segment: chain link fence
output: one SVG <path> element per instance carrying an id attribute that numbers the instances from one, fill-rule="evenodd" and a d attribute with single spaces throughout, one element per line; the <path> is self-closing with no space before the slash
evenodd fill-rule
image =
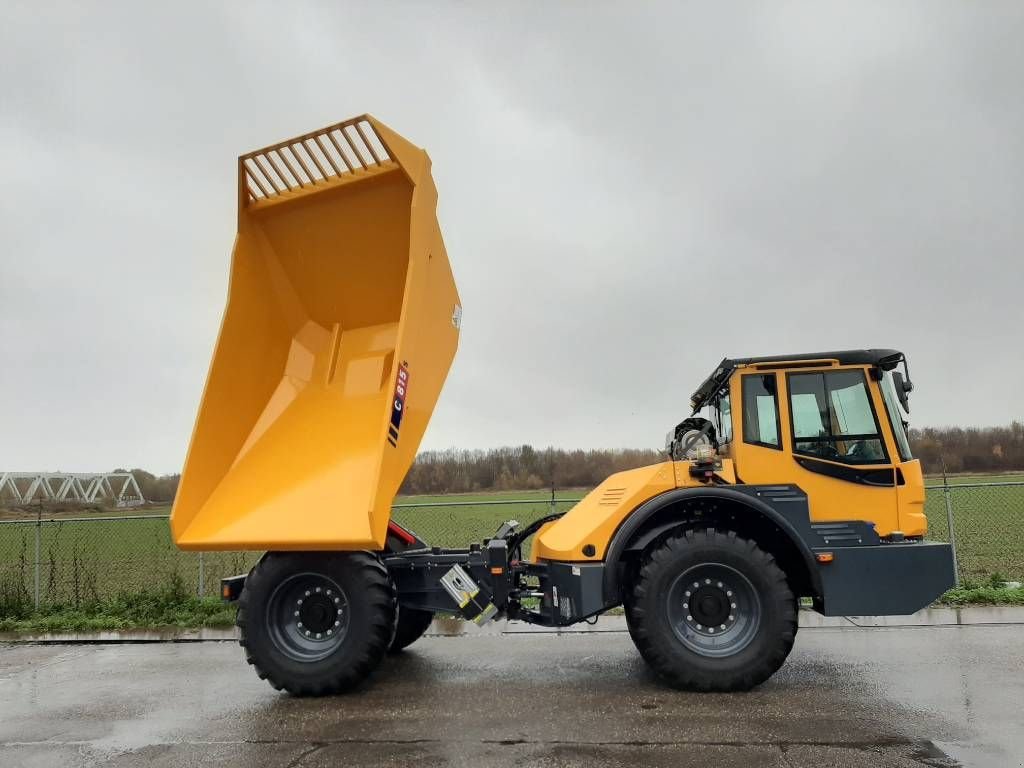
<path id="1" fill-rule="evenodd" d="M 928 538 L 953 543 L 960 581 L 980 582 L 994 576 L 1013 581 L 1024 581 L 1024 481 L 979 483 L 971 482 L 927 486 L 926 513 L 929 524 Z"/>
<path id="2" fill-rule="evenodd" d="M 166 515 L 104 516 L 45 519 L 40 516 L 35 519 L 0 520 L 0 617 L 37 607 L 76 606 L 177 582 L 198 596 L 217 596 L 220 578 L 248 571 L 259 557 L 259 552 L 181 552 L 172 545 Z M 1024 581 L 1024 482 L 995 482 L 929 486 L 926 507 L 931 539 L 954 542 L 961 580 L 981 581 L 997 574 L 1007 580 Z M 555 511 L 564 511 L 579 498 L 522 494 L 520 498 L 494 498 L 438 497 L 394 506 L 394 519 L 437 546 L 463 546 L 491 535 L 504 520 L 515 519 L 524 525 Z"/>

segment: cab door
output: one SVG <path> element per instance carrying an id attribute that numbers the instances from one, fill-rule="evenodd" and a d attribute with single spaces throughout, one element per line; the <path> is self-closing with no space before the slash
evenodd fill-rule
<path id="1" fill-rule="evenodd" d="M 863 520 L 874 523 L 880 536 L 898 529 L 895 463 L 878 417 L 883 405 L 876 387 L 871 386 L 868 367 L 823 366 L 769 371 L 752 369 L 733 378 L 733 401 L 741 405 L 734 412 L 736 438 L 732 441 L 739 481 L 753 484 L 794 483 L 808 495 L 811 520 L 817 522 Z"/>

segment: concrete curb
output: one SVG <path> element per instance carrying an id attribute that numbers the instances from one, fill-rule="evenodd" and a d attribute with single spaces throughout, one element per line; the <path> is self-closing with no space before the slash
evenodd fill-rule
<path id="1" fill-rule="evenodd" d="M 824 629 L 850 631 L 893 628 L 998 625 L 1024 625 L 1024 606 L 996 607 L 929 608 L 908 616 L 852 617 L 828 617 L 806 610 L 800 612 L 800 628 L 805 629 Z M 236 629 L 172 629 L 70 633 L 0 633 L 0 643 L 55 644 L 176 643 L 191 642 L 233 642 L 237 640 Z M 498 621 L 482 628 L 457 618 L 437 618 L 427 632 L 427 636 L 456 637 L 543 634 L 567 635 L 593 633 L 622 633 L 628 631 L 622 615 L 602 616 L 593 624 L 581 624 L 563 628 L 545 628 L 519 622 Z"/>

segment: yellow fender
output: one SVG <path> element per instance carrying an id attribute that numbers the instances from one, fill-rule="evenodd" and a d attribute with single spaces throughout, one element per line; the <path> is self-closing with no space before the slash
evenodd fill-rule
<path id="1" fill-rule="evenodd" d="M 172 538 L 181 549 L 349 550 L 383 548 L 393 499 L 417 451 L 457 348 L 462 309 L 436 217 L 437 194 L 427 154 L 375 119 L 365 115 L 244 155 L 238 159 L 238 232 L 233 251 L 228 300 L 171 518 Z"/>

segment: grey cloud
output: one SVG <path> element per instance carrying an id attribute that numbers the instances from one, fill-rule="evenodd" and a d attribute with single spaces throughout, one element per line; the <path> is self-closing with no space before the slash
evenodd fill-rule
<path id="1" fill-rule="evenodd" d="M 1024 417 L 1016 381 L 1024 372 L 1020 350 L 1024 179 L 1024 13 L 1016 3 L 850 3 L 525 5 L 505 8 L 412 4 L 351 5 L 193 4 L 11 5 L 0 38 L 0 247 L 0 323 L 5 347 L 0 389 L 0 467 L 96 469 L 131 463 L 172 472 L 182 461 L 223 302 L 234 219 L 234 159 L 240 152 L 367 110 L 430 150 L 441 196 L 440 215 L 466 309 L 461 349 L 425 444 L 432 447 L 527 443 L 585 447 L 656 445 L 701 379 L 721 356 L 864 346 L 897 346 L 911 355 L 915 424 L 993 424 Z"/>

